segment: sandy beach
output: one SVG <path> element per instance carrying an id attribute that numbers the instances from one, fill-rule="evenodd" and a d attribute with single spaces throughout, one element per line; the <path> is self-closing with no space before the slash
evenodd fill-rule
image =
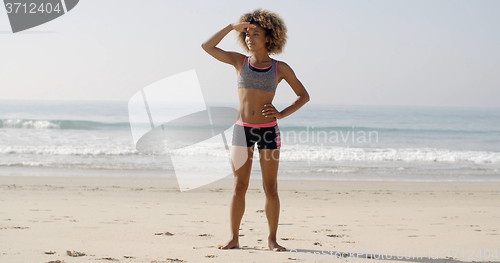
<path id="1" fill-rule="evenodd" d="M 274 252 L 267 248 L 267 221 L 263 210 L 265 198 L 261 180 L 251 180 L 246 201 L 246 211 L 241 225 L 240 249 L 220 250 L 216 246 L 229 241 L 229 203 L 232 192 L 233 180 L 223 179 L 201 188 L 180 193 L 175 179 L 147 178 L 48 177 L 2 176 L 0 182 L 0 262 L 103 262 L 300 262 L 369 261 L 376 260 L 415 262 L 439 262 L 450 261 L 449 256 L 458 261 L 498 261 L 500 246 L 500 182 L 397 182 L 313 181 L 280 180 L 279 185 L 281 208 L 278 242 L 288 249 L 284 252 Z M 73 257 L 78 251 L 85 255 Z"/>

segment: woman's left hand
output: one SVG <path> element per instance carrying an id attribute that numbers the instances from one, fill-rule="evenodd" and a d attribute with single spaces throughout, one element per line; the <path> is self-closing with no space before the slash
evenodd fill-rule
<path id="1" fill-rule="evenodd" d="M 274 118 L 280 119 L 283 117 L 281 113 L 277 110 L 276 109 L 272 104 L 268 103 L 269 104 L 264 104 L 264 108 L 262 111 L 262 115 L 266 117 L 276 117 Z"/>

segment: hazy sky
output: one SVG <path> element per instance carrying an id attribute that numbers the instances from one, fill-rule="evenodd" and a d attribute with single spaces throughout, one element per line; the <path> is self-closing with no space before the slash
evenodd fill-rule
<path id="1" fill-rule="evenodd" d="M 195 68 L 207 102 L 237 102 L 236 72 L 232 66 L 219 62 L 202 50 L 201 43 L 228 24 L 237 21 L 240 15 L 259 7 L 276 12 L 283 18 L 288 28 L 288 42 L 284 53 L 273 58 L 287 62 L 291 66 L 310 94 L 312 103 L 375 105 L 462 106 L 482 106 L 497 107 L 500 96 L 500 20 L 497 14 L 500 9 L 500 1 L 421 1 L 354 1 L 350 0 L 336 1 L 181 1 L 83 0 L 65 16 L 24 32 L 12 34 L 6 11 L 0 9 L 0 99 L 95 100 L 116 100 L 125 101 L 142 88 L 160 79 Z M 283 80 L 278 87 L 275 103 L 291 103 L 296 95 Z M 234 30 L 219 45 L 222 49 L 243 52 L 236 44 Z"/>

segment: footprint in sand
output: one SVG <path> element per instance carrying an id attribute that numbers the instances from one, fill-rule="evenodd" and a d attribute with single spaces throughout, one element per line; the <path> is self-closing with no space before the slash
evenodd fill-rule
<path id="1" fill-rule="evenodd" d="M 70 256 L 75 257 L 86 256 L 86 254 L 84 252 L 72 251 L 67 250 L 67 254 Z"/>
<path id="2" fill-rule="evenodd" d="M 113 258 L 109 257 L 100 258 L 103 260 L 115 261 L 119 261 L 120 260 Z"/>
<path id="3" fill-rule="evenodd" d="M 160 233 L 155 233 L 155 235 L 161 235 L 171 236 L 175 235 L 170 232 L 162 232 Z"/>
<path id="4" fill-rule="evenodd" d="M 347 235 L 341 234 L 330 234 L 328 235 L 327 236 L 327 237 L 342 238 L 346 236 Z"/>
<path id="5" fill-rule="evenodd" d="M 314 230 L 311 232 L 318 233 L 322 231 L 324 231 L 329 232 L 333 230 L 330 229 L 323 229 L 319 230 Z"/>
<path id="6" fill-rule="evenodd" d="M 24 227 L 16 226 L 13 226 L 9 227 L 0 227 L 0 229 L 10 229 L 8 228 L 13 229 L 28 229 L 31 227 Z"/>
<path id="7" fill-rule="evenodd" d="M 165 262 L 184 262 L 184 260 L 176 258 L 175 259 L 169 258 L 165 259 L 168 260 Z"/>

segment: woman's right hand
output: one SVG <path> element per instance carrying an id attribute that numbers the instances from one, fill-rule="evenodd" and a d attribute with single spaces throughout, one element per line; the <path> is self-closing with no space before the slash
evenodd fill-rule
<path id="1" fill-rule="evenodd" d="M 251 22 L 243 22 L 239 23 L 233 23 L 232 25 L 233 29 L 239 32 L 247 32 L 247 28 L 256 28 L 256 25 L 252 24 L 249 23 Z"/>

